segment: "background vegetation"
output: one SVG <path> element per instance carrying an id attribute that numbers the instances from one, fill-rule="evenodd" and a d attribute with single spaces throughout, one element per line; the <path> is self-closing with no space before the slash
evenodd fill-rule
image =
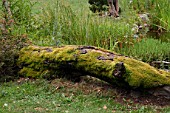
<path id="1" fill-rule="evenodd" d="M 160 30 L 165 30 L 169 32 L 170 30 L 170 18 L 169 20 L 170 12 L 170 1 L 168 0 L 142 0 L 138 1 L 140 0 L 133 0 L 132 4 L 132 8 L 136 10 L 137 10 L 138 13 L 142 13 L 145 12 L 150 13 L 152 24 L 153 29 Z"/>
<path id="2" fill-rule="evenodd" d="M 150 44 L 150 39 L 145 39 L 144 44 L 138 44 L 140 39 L 147 36 L 145 36 L 148 30 L 144 28 L 140 33 L 135 25 L 141 25 L 146 24 L 150 25 L 150 29 L 158 31 L 164 31 L 169 32 L 169 18 L 170 13 L 169 9 L 169 1 L 165 0 L 162 5 L 162 1 L 154 0 L 140 0 L 142 1 L 134 0 L 132 2 L 126 1 L 120 1 L 121 11 L 122 9 L 121 17 L 118 19 L 114 19 L 110 17 L 100 16 L 91 12 L 89 8 L 88 0 L 76 1 L 78 0 L 72 1 L 74 0 L 69 1 L 67 0 L 63 1 L 59 0 L 55 1 L 53 0 L 49 1 L 23 0 L 10 0 L 11 4 L 11 9 L 13 16 L 14 21 L 15 19 L 15 24 L 12 29 L 12 31 L 10 27 L 11 34 L 15 36 L 25 34 L 34 44 L 44 46 L 52 45 L 53 46 L 57 46 L 66 44 L 81 45 L 91 45 L 108 49 L 113 50 L 119 52 L 123 54 L 131 55 L 134 57 L 140 56 L 139 59 L 146 59 L 141 57 L 147 56 L 151 59 L 158 60 L 162 59 L 163 60 L 165 59 L 169 61 L 170 52 L 165 45 L 170 45 L 168 41 L 167 44 L 161 43 L 161 40 L 153 41 Z M 148 13 L 150 18 L 150 23 L 146 23 L 141 20 L 138 15 L 140 13 Z M 158 44 L 157 41 L 162 48 L 157 47 L 156 51 L 151 51 L 150 47 L 146 48 L 146 44 L 150 46 Z M 137 54 L 141 53 L 133 51 L 139 51 L 137 46 L 140 46 L 140 48 L 144 48 L 143 51 L 146 51 L 143 56 Z M 133 50 L 128 51 L 129 45 Z M 169 37 L 166 36 L 167 42 Z M 160 59 L 160 54 L 163 54 L 161 57 Z M 152 62 L 149 59 L 148 62 Z M 122 47 L 124 47 L 122 52 Z M 43 5 L 43 7 L 40 6 Z"/>

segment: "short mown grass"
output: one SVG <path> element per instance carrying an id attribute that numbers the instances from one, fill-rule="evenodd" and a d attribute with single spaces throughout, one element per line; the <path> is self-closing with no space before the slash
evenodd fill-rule
<path id="1" fill-rule="evenodd" d="M 147 112 L 147 113 L 156 112 L 161 112 L 168 113 L 170 110 L 170 108 L 168 107 L 161 108 L 161 107 L 142 105 L 136 104 L 132 102 L 128 102 L 127 103 L 125 99 L 121 99 L 125 102 L 123 105 L 115 101 L 115 99 L 119 94 L 115 92 L 114 93 L 114 89 L 107 89 L 106 92 L 102 92 L 102 87 L 104 88 L 100 82 L 98 85 L 93 86 L 95 81 L 91 84 L 86 81 L 79 83 L 74 83 L 70 81 L 63 79 L 57 79 L 52 81 L 42 80 L 35 80 L 19 79 L 19 80 L 15 82 L 3 83 L 0 84 L 0 112 L 3 113 L 23 113 L 21 112 L 28 113 L 34 113 L 32 112 L 41 113 L 48 113 L 46 112 L 53 113 L 110 113 L 114 112 L 118 113 L 123 112 L 142 113 Z M 86 88 L 89 87 L 88 89 Z"/>

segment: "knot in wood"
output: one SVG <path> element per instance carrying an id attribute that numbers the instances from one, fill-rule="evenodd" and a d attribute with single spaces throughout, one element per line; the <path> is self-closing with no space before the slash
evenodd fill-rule
<path id="1" fill-rule="evenodd" d="M 115 70 L 113 72 L 114 76 L 118 78 L 122 78 L 123 76 L 126 72 L 126 70 L 123 62 L 120 62 L 115 65 Z"/>

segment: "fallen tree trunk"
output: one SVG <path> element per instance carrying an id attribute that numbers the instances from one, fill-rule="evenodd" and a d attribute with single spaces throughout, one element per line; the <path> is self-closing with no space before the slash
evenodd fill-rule
<path id="1" fill-rule="evenodd" d="M 98 78 L 107 82 L 121 86 L 136 88 L 150 88 L 162 86 L 170 86 L 170 73 L 162 70 L 158 70 L 148 64 L 128 57 L 117 54 L 107 50 L 90 46 L 74 46 L 52 47 L 44 47 L 34 46 L 30 46 L 22 49 L 18 61 L 18 65 L 21 69 L 19 72 L 20 75 L 37 78 L 42 77 L 48 78 L 60 76 L 65 76 L 76 80 L 78 78 L 81 76 L 88 75 Z"/>

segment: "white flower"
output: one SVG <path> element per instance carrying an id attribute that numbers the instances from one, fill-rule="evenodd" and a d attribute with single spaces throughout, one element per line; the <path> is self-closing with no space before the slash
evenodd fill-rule
<path id="1" fill-rule="evenodd" d="M 7 107 L 9 105 L 6 103 L 4 103 L 3 107 Z"/>

